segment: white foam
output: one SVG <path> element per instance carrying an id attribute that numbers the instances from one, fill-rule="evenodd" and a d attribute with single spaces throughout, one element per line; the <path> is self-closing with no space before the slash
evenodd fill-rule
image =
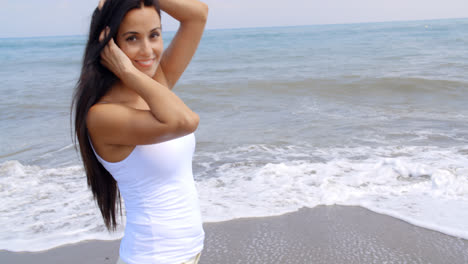
<path id="1" fill-rule="evenodd" d="M 194 170 L 204 220 L 208 222 L 226 220 L 242 217 L 252 217 L 278 215 L 305 207 L 314 207 L 318 205 L 357 205 L 404 220 L 413 224 L 468 239 L 468 159 L 466 147 L 448 148 L 410 146 L 406 147 L 397 146 L 372 148 L 366 147 L 318 148 L 307 146 L 290 146 L 278 147 L 266 145 L 245 145 L 219 152 L 208 152 L 198 151 L 194 161 Z M 55 168 L 44 168 L 24 165 L 17 161 L 8 161 L 0 164 L 0 225 L 8 228 L 0 229 L 0 249 L 15 251 L 37 251 L 89 239 L 116 239 L 121 237 L 123 225 L 115 234 L 109 234 L 106 230 L 99 212 L 86 185 L 86 179 L 81 165 Z"/>
<path id="2" fill-rule="evenodd" d="M 44 169 L 37 166 L 26 166 L 17 161 L 8 161 L 0 164 L 0 195 L 2 202 L 0 206 L 0 225 L 7 228 L 0 229 L 0 249 L 15 251 L 40 251 L 65 244 L 77 242 L 89 239 L 115 239 L 122 236 L 122 230 L 114 234 L 109 234 L 105 229 L 99 212 L 86 185 L 86 179 L 81 166 L 74 166 L 59 168 Z"/>
<path id="3" fill-rule="evenodd" d="M 311 207 L 318 205 L 357 205 L 396 217 L 414 224 L 464 238 L 468 238 L 468 209 L 468 158 L 458 148 L 442 149 L 434 147 L 385 147 L 377 148 L 357 147 L 355 148 L 340 148 L 318 149 L 309 151 L 309 159 L 300 158 L 299 154 L 287 155 L 285 149 L 270 149 L 269 155 L 275 156 L 280 153 L 284 160 L 253 166 L 241 160 L 220 165 L 216 170 L 210 170 L 211 178 L 199 182 L 199 189 L 205 221 L 220 221 L 239 217 L 276 215 L 296 210 L 304 206 Z M 238 148 L 246 157 L 253 152 L 258 152 L 258 147 Z M 224 151 L 221 156 L 230 159 L 238 154 L 231 155 Z"/>

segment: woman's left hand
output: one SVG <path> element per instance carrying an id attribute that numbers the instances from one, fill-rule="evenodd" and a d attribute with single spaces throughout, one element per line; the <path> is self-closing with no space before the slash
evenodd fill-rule
<path id="1" fill-rule="evenodd" d="M 101 10 L 106 0 L 100 0 L 98 4 L 98 9 Z"/>

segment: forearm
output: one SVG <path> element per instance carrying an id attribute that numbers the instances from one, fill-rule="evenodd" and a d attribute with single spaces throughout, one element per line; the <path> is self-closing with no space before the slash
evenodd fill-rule
<path id="1" fill-rule="evenodd" d="M 127 72 L 121 76 L 122 83 L 131 88 L 141 96 L 149 106 L 152 113 L 159 122 L 170 125 L 192 122 L 198 123 L 198 116 L 178 97 L 171 91 L 143 73 L 135 69 Z"/>
<path id="2" fill-rule="evenodd" d="M 202 37 L 208 14 L 208 8 L 206 4 L 197 0 L 160 0 L 161 9 L 179 21 L 180 21 L 180 26 L 176 34 L 173 38 L 169 46 L 165 50 L 161 60 L 160 65 L 166 79 L 168 88 L 171 89 L 177 82 L 187 67 L 196 51 Z"/>
<path id="3" fill-rule="evenodd" d="M 197 0 L 160 0 L 160 6 L 163 11 L 167 13 L 175 19 L 182 23 L 191 22 L 201 22 L 205 23 L 207 19 L 208 13 L 208 6 L 204 3 Z"/>

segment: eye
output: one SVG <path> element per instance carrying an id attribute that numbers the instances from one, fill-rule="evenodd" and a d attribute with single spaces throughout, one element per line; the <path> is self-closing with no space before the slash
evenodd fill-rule
<path id="1" fill-rule="evenodd" d="M 152 38 L 158 38 L 160 35 L 160 33 L 158 32 L 154 32 L 149 36 Z"/>
<path id="2" fill-rule="evenodd" d="M 126 38 L 126 41 L 131 42 L 136 41 L 137 40 L 136 36 L 128 36 L 130 37 Z"/>

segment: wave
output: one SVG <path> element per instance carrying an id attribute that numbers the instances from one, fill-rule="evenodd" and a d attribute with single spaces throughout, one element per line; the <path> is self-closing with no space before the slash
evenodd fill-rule
<path id="1" fill-rule="evenodd" d="M 361 206 L 377 212 L 393 216 L 413 224 L 442 232 L 457 237 L 468 238 L 468 225 L 465 220 L 468 219 L 468 157 L 464 154 L 468 147 L 445 149 L 434 147 L 408 147 L 396 146 L 390 147 L 318 148 L 293 146 L 285 147 L 276 147 L 265 145 L 249 145 L 218 153 L 201 154 L 201 173 L 198 183 L 202 211 L 206 221 L 220 221 L 234 218 L 277 215 L 297 210 L 302 207 L 314 207 L 318 205 L 348 205 Z"/>
<path id="2" fill-rule="evenodd" d="M 86 42 L 86 38 L 83 36 L 69 36 L 67 37 L 61 36 L 59 37 L 44 37 L 22 38 L 14 38 L 0 39 L 0 49 L 11 50 L 17 50 L 15 51 L 24 50 L 40 50 L 45 49 L 70 48 L 74 49 L 79 48 L 84 49 Z"/>
<path id="3" fill-rule="evenodd" d="M 459 80 L 450 80 L 409 77 L 391 77 L 371 78 L 358 75 L 344 75 L 331 79 L 327 78 L 285 79 L 263 80 L 265 79 L 250 79 L 234 83 L 229 80 L 226 83 L 218 78 L 216 83 L 211 84 L 210 80 L 193 83 L 184 83 L 179 86 L 183 88 L 192 88 L 194 85 L 202 87 L 211 87 L 227 89 L 234 89 L 238 92 L 243 90 L 252 92 L 261 91 L 268 93 L 284 93 L 297 92 L 301 93 L 314 94 L 318 92 L 347 96 L 354 95 L 358 93 L 365 95 L 385 95 L 421 93 L 427 93 L 446 94 L 455 96 L 464 95 L 468 92 L 468 82 Z M 232 70 L 226 69 L 220 69 L 217 71 L 224 71 L 229 72 Z"/>
<path id="4" fill-rule="evenodd" d="M 222 151 L 208 152 L 198 151 L 194 160 L 194 172 L 204 220 L 208 222 L 227 220 L 242 217 L 278 215 L 305 207 L 314 207 L 318 205 L 358 205 L 377 212 L 393 216 L 417 225 L 467 239 L 468 199 L 468 146 L 449 148 L 410 146 L 366 147 L 320 148 L 304 145 L 281 146 L 257 144 L 239 146 Z M 0 232 L 0 249 L 15 251 L 37 251 L 89 239 L 117 239 L 123 236 L 123 224 L 116 233 L 110 234 L 106 231 L 98 210 L 87 187 L 82 166 L 71 166 L 52 168 L 26 165 L 13 160 L 0 163 L 0 198 L 3 202 L 0 211 L 0 225 L 9 227 Z M 126 219 L 120 219 L 124 225 Z"/>

